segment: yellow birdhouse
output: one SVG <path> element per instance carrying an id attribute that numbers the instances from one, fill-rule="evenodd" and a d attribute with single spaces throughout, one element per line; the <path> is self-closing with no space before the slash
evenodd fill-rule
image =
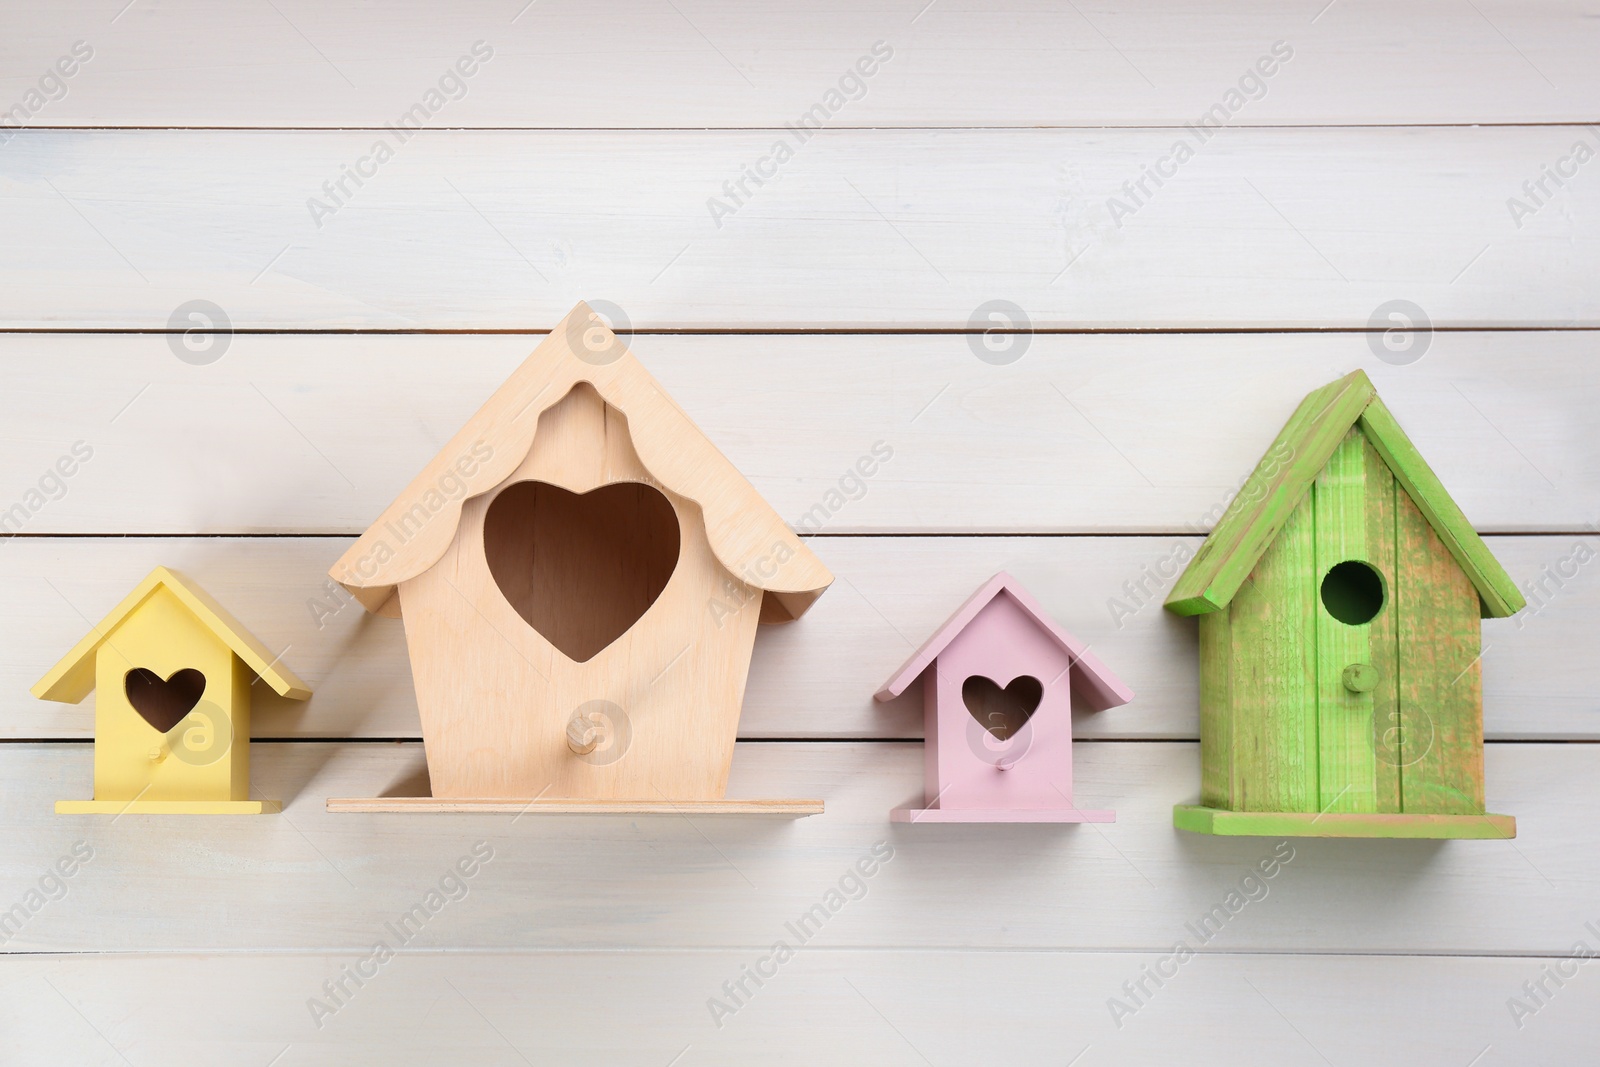
<path id="1" fill-rule="evenodd" d="M 306 700 L 311 691 L 205 592 L 166 567 L 158 567 L 31 689 L 37 698 L 77 704 L 92 690 L 98 690 L 95 707 L 94 800 L 57 802 L 56 813 L 251 814 L 279 812 L 280 802 L 249 799 L 250 692 L 257 676 L 288 699 Z"/>

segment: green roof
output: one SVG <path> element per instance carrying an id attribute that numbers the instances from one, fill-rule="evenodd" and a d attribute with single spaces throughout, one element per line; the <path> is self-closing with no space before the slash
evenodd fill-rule
<path id="1" fill-rule="evenodd" d="M 1307 395 L 1266 454 L 1289 457 L 1288 463 L 1258 464 L 1164 602 L 1169 610 L 1186 617 L 1225 609 L 1350 429 L 1358 425 L 1479 593 L 1483 617 L 1508 617 L 1525 607 L 1525 599 L 1378 396 L 1368 376 L 1360 369 Z"/>

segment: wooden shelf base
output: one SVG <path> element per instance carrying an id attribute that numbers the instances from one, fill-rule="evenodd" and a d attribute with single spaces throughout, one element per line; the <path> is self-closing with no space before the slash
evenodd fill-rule
<path id="1" fill-rule="evenodd" d="M 1417 839 L 1508 839 L 1516 837 L 1515 817 L 1503 815 L 1361 813 L 1237 812 L 1196 805 L 1179 805 L 1174 808 L 1174 827 L 1191 832 L 1224 836 L 1318 837 Z"/>
<path id="2" fill-rule="evenodd" d="M 589 800 L 578 798 L 527 799 L 497 798 L 384 797 L 380 798 L 328 798 L 327 811 L 343 813 L 448 813 L 715 815 L 755 815 L 800 817 L 824 813 L 824 802 L 819 799 L 740 799 L 673 801 L 623 800 Z"/>
<path id="3" fill-rule="evenodd" d="M 117 800 L 63 800 L 55 803 L 56 814 L 162 814 L 233 815 L 274 814 L 281 812 L 281 802 L 272 800 L 202 801 Z"/>
<path id="4" fill-rule="evenodd" d="M 930 808 L 926 809 L 894 809 L 891 814 L 891 821 L 898 823 L 1051 823 L 1060 824 L 1083 823 L 1110 823 L 1115 821 L 1115 811 L 1106 810 L 990 809 L 953 809 Z"/>

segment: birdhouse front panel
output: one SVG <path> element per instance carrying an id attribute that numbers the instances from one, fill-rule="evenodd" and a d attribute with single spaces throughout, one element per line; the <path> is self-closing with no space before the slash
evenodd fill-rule
<path id="1" fill-rule="evenodd" d="M 1478 593 L 1359 425 L 1349 428 L 1226 609 L 1201 617 L 1203 803 L 1236 811 L 1331 813 L 1335 812 L 1483 813 Z"/>
<path id="2" fill-rule="evenodd" d="M 465 503 L 453 542 L 438 565 L 400 585 L 400 596 L 435 798 L 577 797 L 648 800 L 720 798 L 725 789 L 763 593 L 727 571 L 711 549 L 700 507 L 653 479 L 635 453 L 626 419 L 582 383 L 542 414 L 530 453 L 501 484 Z"/>
<path id="3" fill-rule="evenodd" d="M 929 768 L 926 802 L 930 808 L 1057 809 L 1072 806 L 1071 656 L 1007 593 L 995 596 L 939 654 L 924 681 Z"/>
<path id="4" fill-rule="evenodd" d="M 165 586 L 156 586 L 143 602 L 107 632 L 96 654 L 94 796 L 96 801 L 161 801 L 244 800 L 248 793 L 249 683 L 254 676 L 229 647 Z"/>
<path id="5" fill-rule="evenodd" d="M 604 807 L 703 803 L 731 810 L 786 810 L 787 802 L 723 801 L 757 625 L 795 620 L 825 591 L 833 578 L 800 539 L 666 394 L 592 309 L 580 302 L 329 571 L 371 612 L 403 617 L 429 767 L 431 798 L 335 798 L 335 810 L 414 810 L 419 801 L 443 810 L 562 800 Z"/>

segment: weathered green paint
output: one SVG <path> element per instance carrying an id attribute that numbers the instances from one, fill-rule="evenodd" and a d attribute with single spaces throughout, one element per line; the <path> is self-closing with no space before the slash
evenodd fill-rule
<path id="1" fill-rule="evenodd" d="M 1174 826 L 1185 831 L 1223 836 L 1426 839 L 1475 839 L 1504 840 L 1516 837 L 1515 818 L 1498 814 L 1456 814 L 1240 812 L 1196 805 L 1179 805 L 1174 808 Z"/>
<path id="2" fill-rule="evenodd" d="M 1401 773 L 1397 760 L 1387 757 L 1383 742 L 1389 728 L 1398 718 L 1400 680 L 1403 669 L 1397 646 L 1397 636 L 1403 601 L 1397 594 L 1402 580 L 1397 567 L 1396 512 L 1402 492 L 1385 462 L 1366 437 L 1362 438 L 1368 488 L 1367 525 L 1368 560 L 1384 580 L 1386 604 L 1367 627 L 1369 662 L 1377 676 L 1375 686 L 1367 693 L 1371 703 L 1371 732 L 1367 740 L 1373 754 L 1374 804 L 1377 812 L 1401 812 Z"/>
<path id="3" fill-rule="evenodd" d="M 1232 808 L 1253 811 L 1316 811 L 1318 802 L 1315 643 L 1315 588 L 1306 580 L 1314 561 L 1311 499 L 1305 497 L 1283 524 L 1277 540 L 1262 556 L 1229 606 L 1231 641 L 1229 696 L 1232 709 Z"/>
<path id="4" fill-rule="evenodd" d="M 1324 606 L 1320 586 L 1331 568 L 1344 561 L 1370 562 L 1368 527 L 1369 496 L 1380 496 L 1386 487 L 1392 496 L 1392 482 L 1368 487 L 1364 439 L 1359 430 L 1351 428 L 1316 479 L 1310 496 L 1314 521 L 1314 562 L 1306 578 L 1318 592 L 1315 608 L 1315 661 L 1318 740 L 1318 811 L 1372 812 L 1376 810 L 1374 756 L 1372 741 L 1373 698 L 1369 692 L 1351 692 L 1343 683 L 1343 673 L 1351 664 L 1371 664 L 1370 624 L 1348 625 L 1335 619 Z"/>
<path id="5" fill-rule="evenodd" d="M 1168 596 L 1164 606 L 1178 615 L 1196 615 L 1226 608 L 1305 497 L 1306 491 L 1333 451 L 1376 393 L 1362 371 L 1311 392 L 1301 403 L 1282 432 L 1252 472 Z"/>
<path id="6" fill-rule="evenodd" d="M 1477 533 L 1381 400 L 1375 396 L 1360 418 L 1363 430 L 1441 542 L 1475 588 L 1481 601 L 1481 617 L 1509 617 L 1526 607 L 1526 599 Z"/>
<path id="7" fill-rule="evenodd" d="M 1481 636 L 1477 592 L 1441 544 L 1417 506 L 1403 493 L 1398 518 L 1401 608 L 1398 651 L 1405 667 L 1400 683 L 1404 728 L 1400 759 L 1403 797 L 1401 811 L 1421 813 L 1480 813 L 1484 811 L 1481 703 Z"/>
<path id="8" fill-rule="evenodd" d="M 1231 670 L 1231 612 L 1218 612 L 1201 616 L 1199 620 L 1200 690 L 1200 729 L 1202 756 L 1201 802 L 1226 807 L 1231 803 L 1233 770 L 1232 713 L 1229 698 Z"/>
<path id="9" fill-rule="evenodd" d="M 1183 577 L 1167 605 L 1182 614 L 1201 613 L 1202 805 L 1175 809 L 1175 826 L 1204 833 L 1368 837 L 1514 837 L 1514 819 L 1485 814 L 1483 795 L 1479 617 L 1520 608 L 1522 599 L 1358 372 L 1309 396 Z M 1332 567 L 1357 560 L 1378 573 L 1384 592 L 1381 608 L 1368 620 L 1336 603 L 1337 619 L 1322 601 L 1322 582 Z M 1269 531 L 1265 546 L 1256 546 L 1260 530 Z M 1247 536 L 1238 523 L 1257 524 Z"/>
<path id="10" fill-rule="evenodd" d="M 1165 607 L 1179 615 L 1203 614 L 1225 608 L 1346 436 L 1348 430 L 1358 422 L 1401 486 L 1410 494 L 1479 593 L 1484 617 L 1508 617 L 1525 606 L 1524 598 L 1386 408 L 1364 372 L 1358 370 L 1306 396 L 1170 592 Z"/>

